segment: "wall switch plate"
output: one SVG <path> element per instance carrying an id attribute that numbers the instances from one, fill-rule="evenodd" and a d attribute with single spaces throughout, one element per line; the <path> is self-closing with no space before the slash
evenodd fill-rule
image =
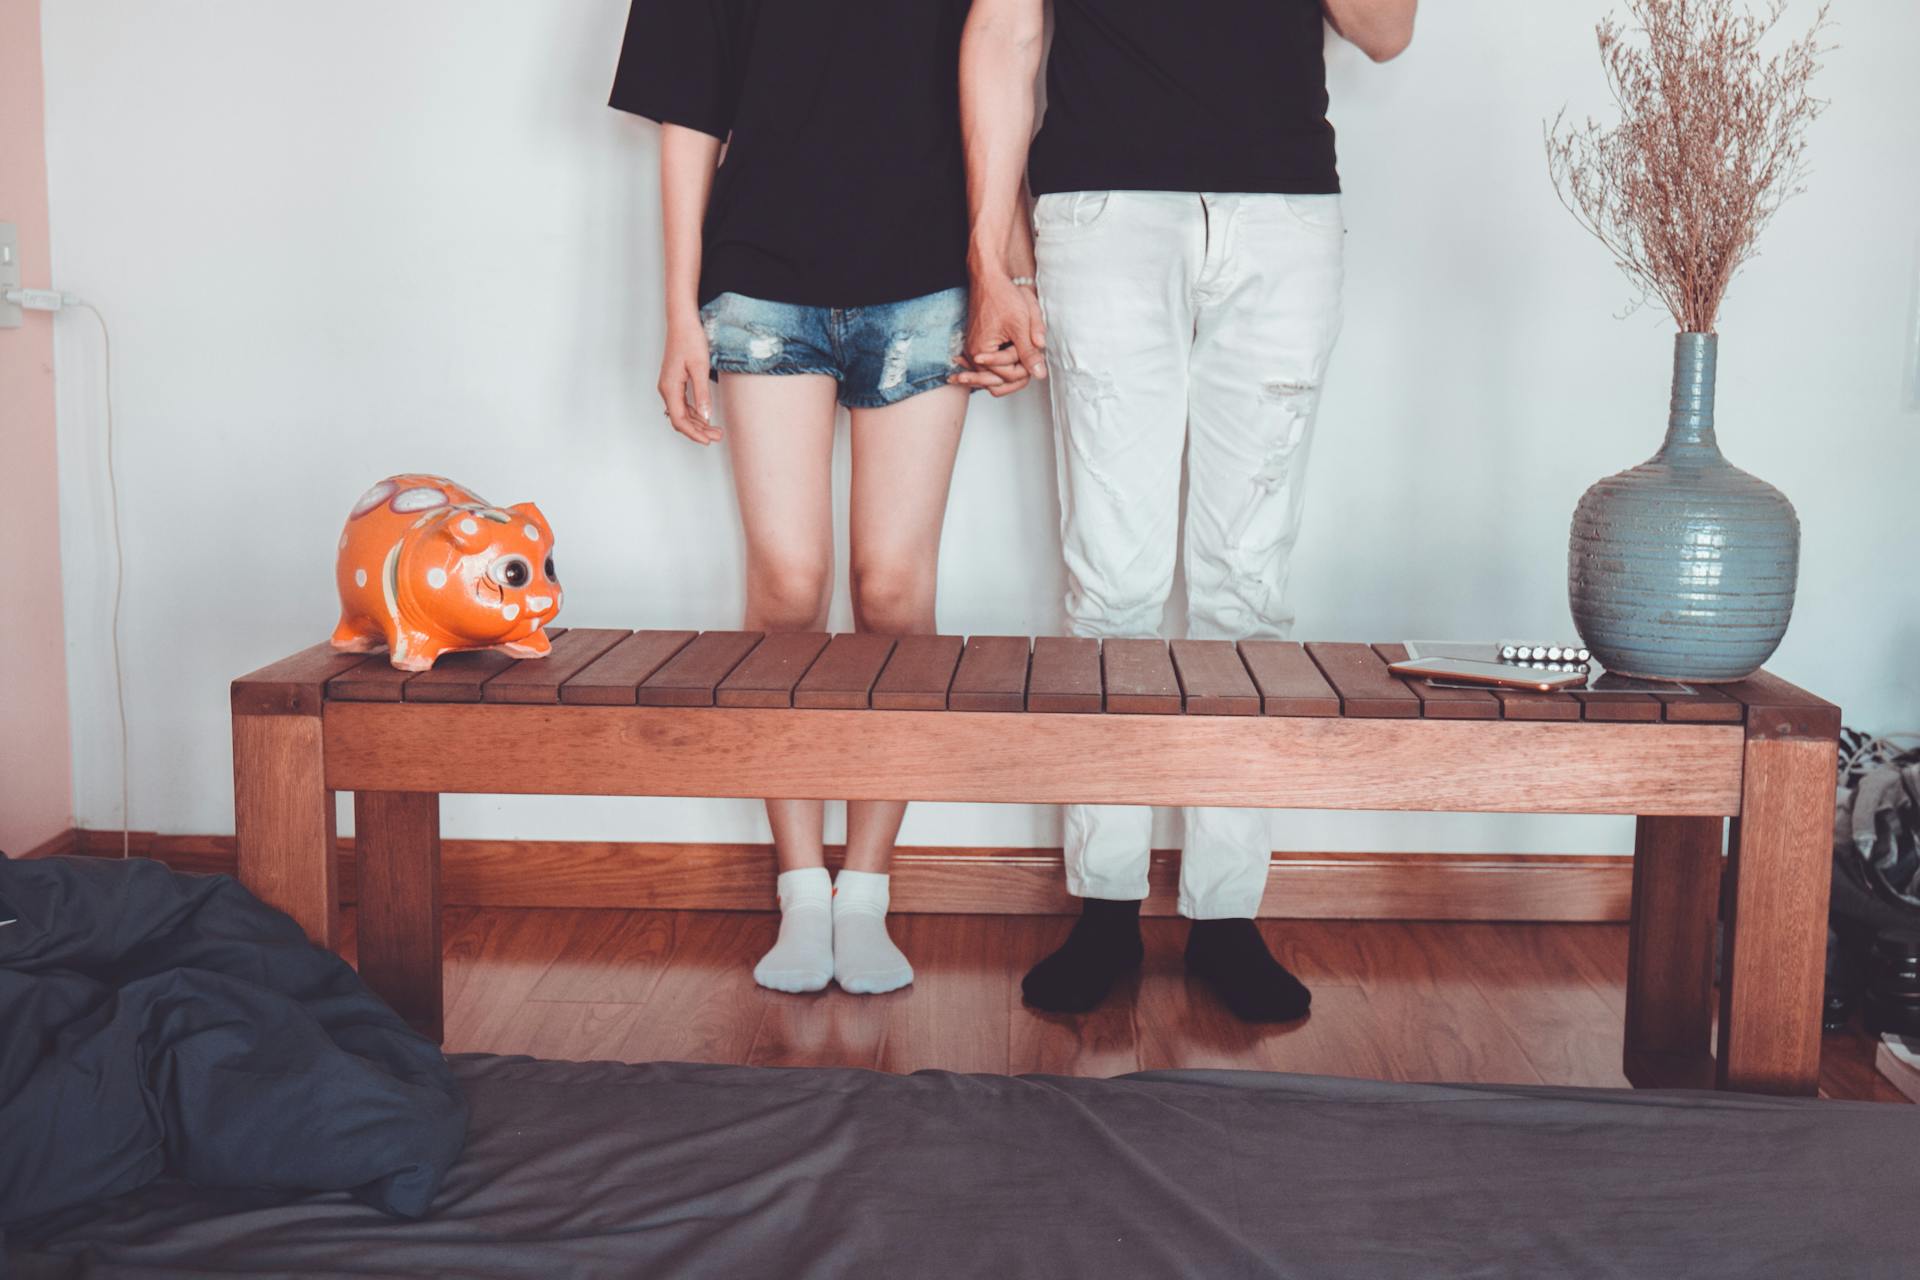
<path id="1" fill-rule="evenodd" d="M 21 269 L 17 227 L 10 223 L 0 223 L 0 295 L 21 285 Z M 21 308 L 0 300 L 0 328 L 18 328 L 24 323 L 24 314 Z"/>

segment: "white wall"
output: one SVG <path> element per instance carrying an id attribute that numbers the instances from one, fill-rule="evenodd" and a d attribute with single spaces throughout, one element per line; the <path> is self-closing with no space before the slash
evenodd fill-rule
<path id="1" fill-rule="evenodd" d="M 727 627 L 738 621 L 741 549 L 724 460 L 670 435 L 651 391 L 661 343 L 653 129 L 602 106 L 623 24 L 624 0 L 337 0 L 46 0 L 45 59 L 56 282 L 98 301 L 114 326 L 128 576 L 125 624 L 135 827 L 190 832 L 230 830 L 227 679 L 328 633 L 335 527 L 371 479 L 415 467 L 448 472 L 500 501 L 538 500 L 558 531 L 569 624 Z M 1315 447 L 1313 500 L 1295 579 L 1303 636 L 1349 639 L 1567 633 L 1563 556 L 1568 515 L 1585 485 L 1652 452 L 1663 424 L 1670 341 L 1662 314 L 1621 318 L 1625 282 L 1557 205 L 1543 170 L 1540 121 L 1569 101 L 1580 113 L 1605 106 L 1592 37 L 1598 0 L 1431 2 L 1411 54 L 1383 69 L 1338 46 L 1332 84 L 1352 230 L 1347 322 Z M 1791 493 L 1807 531 L 1801 609 L 1775 669 L 1844 703 L 1850 722 L 1881 731 L 1920 726 L 1920 589 L 1913 569 L 1920 416 L 1906 406 L 1920 235 L 1920 5 L 1842 0 L 1811 192 L 1789 207 L 1731 298 L 1723 324 L 1722 440 L 1733 458 Z M 978 400 L 955 482 L 940 606 L 948 630 L 1057 631 L 1060 581 L 1046 409 L 1031 394 L 1009 406 Z M 95 340 L 77 324 L 59 338 L 62 493 L 79 819 L 114 826 L 118 802 L 107 620 L 109 576 Z M 761 818 L 750 803 L 449 800 L 450 835 L 762 839 Z M 1622 821 L 1290 815 L 1277 822 L 1278 843 L 1304 848 L 1623 849 Z M 1059 835 L 1048 811 L 924 805 L 909 819 L 908 842 L 1051 844 Z"/>

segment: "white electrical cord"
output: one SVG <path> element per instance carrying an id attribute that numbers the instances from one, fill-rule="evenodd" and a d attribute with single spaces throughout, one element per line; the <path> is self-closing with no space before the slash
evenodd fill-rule
<path id="1" fill-rule="evenodd" d="M 121 633 L 121 621 L 124 575 L 124 557 L 116 460 L 113 399 L 112 345 L 109 328 L 102 312 L 91 303 L 76 299 L 69 304 L 90 313 L 100 328 L 102 338 L 105 411 L 105 449 L 114 554 L 114 583 L 110 633 L 110 644 L 114 668 L 116 703 L 119 730 L 120 812 L 122 823 L 122 858 L 130 858 L 130 788 L 129 739 Z"/>
<path id="2" fill-rule="evenodd" d="M 105 403 L 105 448 L 114 554 L 114 584 L 110 634 L 119 734 L 120 800 L 123 859 L 130 857 L 130 798 L 129 734 L 126 710 L 124 668 L 120 631 L 124 576 L 124 558 L 115 449 L 111 336 L 106 320 L 99 308 L 74 295 L 51 290 L 14 289 L 6 292 L 5 300 L 28 310 L 58 312 L 69 307 L 90 312 L 101 330 Z"/>

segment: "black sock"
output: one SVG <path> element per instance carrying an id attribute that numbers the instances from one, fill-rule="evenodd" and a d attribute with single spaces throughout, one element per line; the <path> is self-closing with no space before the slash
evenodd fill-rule
<path id="1" fill-rule="evenodd" d="M 1281 1022 L 1299 1018 L 1308 1014 L 1312 993 L 1272 956 L 1252 919 L 1196 920 L 1191 927 L 1185 956 L 1190 973 L 1206 982 L 1240 1019 L 1251 1022 Z"/>
<path id="2" fill-rule="evenodd" d="M 1022 988 L 1026 1003 L 1048 1012 L 1083 1013 L 1098 1007 L 1116 981 L 1139 965 L 1144 951 L 1139 928 L 1139 902 L 1084 898 L 1083 913 L 1060 948 L 1034 966 L 1024 978 Z"/>

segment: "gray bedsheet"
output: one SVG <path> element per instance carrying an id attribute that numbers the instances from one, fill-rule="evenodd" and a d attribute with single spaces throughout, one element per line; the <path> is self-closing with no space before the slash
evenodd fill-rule
<path id="1" fill-rule="evenodd" d="M 211 1275 L 540 1277 L 1014 1277 L 1919 1276 L 1920 1110 L 1867 1104 L 1545 1088 L 1411 1086 L 1259 1073 L 1165 1071 L 1107 1080 L 552 1062 L 478 1056 L 454 1059 L 472 1108 L 471 1141 L 425 1221 L 396 1222 L 340 1193 L 272 1205 L 160 1183 L 64 1222 L 48 1239 L 11 1241 L 21 1277 Z"/>

